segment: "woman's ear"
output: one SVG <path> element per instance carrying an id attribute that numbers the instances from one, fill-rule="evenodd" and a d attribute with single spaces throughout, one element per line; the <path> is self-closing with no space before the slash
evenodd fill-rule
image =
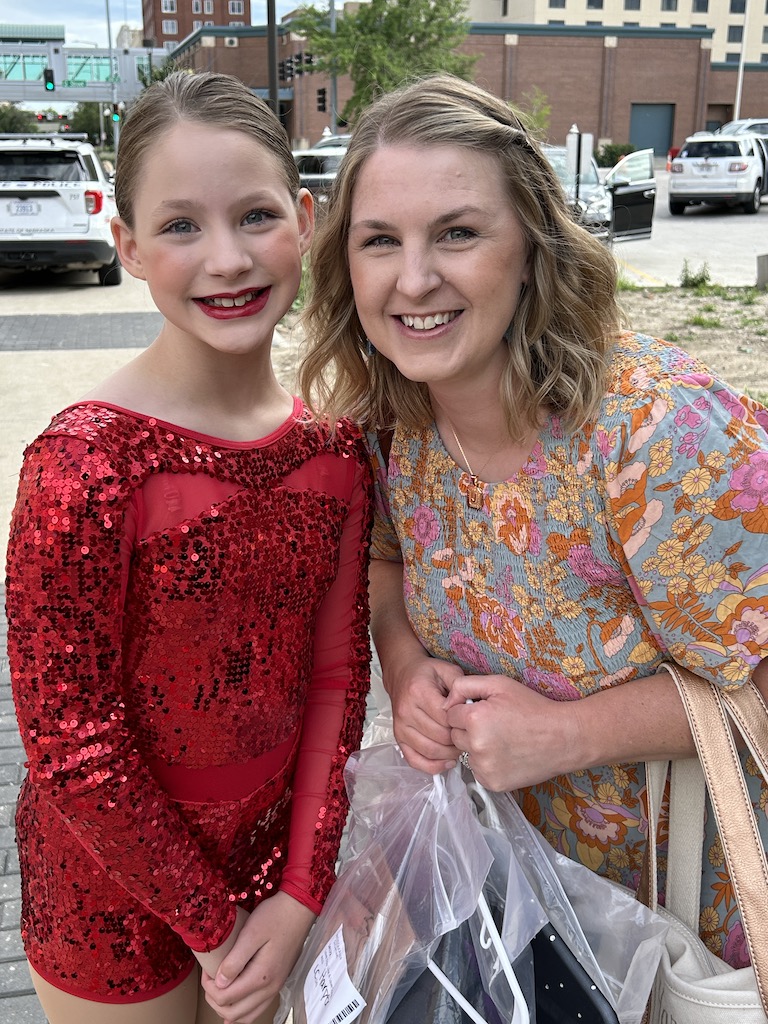
<path id="1" fill-rule="evenodd" d="M 303 188 L 298 192 L 297 203 L 297 208 L 299 235 L 299 243 L 302 256 L 308 251 L 313 237 L 315 224 L 315 217 L 314 200 L 309 190 Z"/>
<path id="2" fill-rule="evenodd" d="M 132 277 L 142 280 L 146 280 L 138 254 L 136 241 L 133 232 L 122 218 L 117 216 L 112 218 L 110 226 L 121 264 Z"/>

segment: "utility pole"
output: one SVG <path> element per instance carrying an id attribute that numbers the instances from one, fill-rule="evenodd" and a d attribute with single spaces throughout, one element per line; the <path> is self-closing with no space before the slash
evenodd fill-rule
<path id="1" fill-rule="evenodd" d="M 337 134 L 338 130 L 337 113 L 337 82 L 334 62 L 329 79 L 330 111 L 330 126 L 331 134 Z M 335 36 L 336 30 L 336 17 L 335 0 L 329 0 L 329 17 L 331 34 Z"/>
<path id="2" fill-rule="evenodd" d="M 267 0 L 267 21 L 268 69 L 269 103 L 275 114 L 279 117 L 280 113 L 277 56 L 277 32 L 275 0 Z"/>
<path id="3" fill-rule="evenodd" d="M 117 90 L 116 85 L 112 41 L 111 23 L 110 18 L 109 0 L 105 0 L 108 37 L 109 67 L 110 74 L 112 109 L 115 110 L 117 105 Z M 117 158 L 120 128 L 119 122 L 113 122 L 113 133 L 115 153 L 115 161 Z"/>

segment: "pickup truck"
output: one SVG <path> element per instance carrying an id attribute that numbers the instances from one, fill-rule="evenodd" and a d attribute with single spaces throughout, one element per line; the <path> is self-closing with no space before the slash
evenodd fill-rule
<path id="1" fill-rule="evenodd" d="M 0 269 L 65 271 L 76 270 L 95 270 L 102 285 L 118 285 L 123 277 L 109 223 L 116 212 L 113 186 L 86 134 L 4 134 L 0 135 Z"/>

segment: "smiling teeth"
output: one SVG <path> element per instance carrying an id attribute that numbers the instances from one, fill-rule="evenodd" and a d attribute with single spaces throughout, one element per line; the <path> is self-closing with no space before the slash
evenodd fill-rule
<path id="1" fill-rule="evenodd" d="M 213 306 L 227 308 L 244 306 L 247 302 L 251 301 L 255 298 L 257 293 L 253 292 L 247 292 L 234 298 L 228 297 L 218 297 L 206 298 L 203 300 L 205 304 Z"/>
<path id="2" fill-rule="evenodd" d="M 449 323 L 457 316 L 457 312 L 446 312 L 427 316 L 423 318 L 417 316 L 403 315 L 400 318 L 404 325 L 415 330 L 430 330 L 437 326 Z"/>

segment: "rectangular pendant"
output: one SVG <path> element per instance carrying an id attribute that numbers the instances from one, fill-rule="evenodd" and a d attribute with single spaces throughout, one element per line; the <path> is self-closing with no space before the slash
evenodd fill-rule
<path id="1" fill-rule="evenodd" d="M 466 496 L 468 506 L 475 510 L 480 510 L 483 506 L 483 494 L 482 490 L 473 482 L 467 486 Z"/>

